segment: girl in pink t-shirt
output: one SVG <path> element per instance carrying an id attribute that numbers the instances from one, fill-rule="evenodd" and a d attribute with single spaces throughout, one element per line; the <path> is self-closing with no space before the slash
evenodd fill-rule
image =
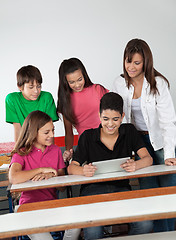
<path id="1" fill-rule="evenodd" d="M 109 91 L 99 84 L 93 84 L 91 81 L 83 64 L 79 59 L 75 58 L 71 58 L 62 62 L 59 69 L 59 80 L 58 97 L 57 108 L 58 112 L 62 114 L 64 122 L 65 130 L 65 144 L 66 150 L 63 156 L 64 160 L 68 160 L 72 157 L 73 137 L 73 125 L 78 132 L 79 136 L 87 129 L 93 128 L 97 128 L 100 123 L 99 114 L 98 116 L 100 100 L 103 95 Z"/>
<path id="2" fill-rule="evenodd" d="M 12 158 L 10 166 L 9 175 L 9 179 L 10 183 L 15 184 L 24 182 L 30 180 L 35 181 L 39 181 L 60 175 L 64 175 L 64 170 L 65 166 L 60 148 L 53 144 L 54 128 L 52 120 L 46 113 L 39 111 L 34 111 L 29 114 L 25 120 L 21 130 L 20 135 L 13 150 L 11 154 Z M 20 204 L 50 200 L 56 199 L 57 197 L 55 187 L 50 189 L 46 189 L 29 191 L 22 192 L 20 200 Z M 36 234 L 30 235 L 30 239 L 53 239 L 50 233 L 44 233 L 40 234 Z"/>

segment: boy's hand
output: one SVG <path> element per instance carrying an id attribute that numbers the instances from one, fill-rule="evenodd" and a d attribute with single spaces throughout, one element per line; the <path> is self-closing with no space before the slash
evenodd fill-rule
<path id="1" fill-rule="evenodd" d="M 136 169 L 136 162 L 132 159 L 130 159 L 125 162 L 126 163 L 121 164 L 121 166 L 119 166 L 125 170 L 125 171 L 130 172 L 134 172 Z"/>
<path id="2" fill-rule="evenodd" d="M 93 163 L 90 163 L 83 166 L 83 175 L 89 177 L 93 176 L 95 172 L 97 169 L 97 167 L 93 165 L 91 164 Z"/>
<path id="3" fill-rule="evenodd" d="M 176 165 L 176 158 L 169 158 L 165 160 L 165 165 L 171 166 Z"/>
<path id="4" fill-rule="evenodd" d="M 44 168 L 41 168 L 41 173 L 53 173 L 55 177 L 56 176 L 59 174 L 57 174 L 57 170 L 54 169 L 49 167 L 47 168 L 48 167 Z"/>
<path id="5" fill-rule="evenodd" d="M 63 156 L 64 161 L 70 161 L 71 157 L 72 159 L 73 153 L 73 149 L 68 150 L 64 151 Z"/>

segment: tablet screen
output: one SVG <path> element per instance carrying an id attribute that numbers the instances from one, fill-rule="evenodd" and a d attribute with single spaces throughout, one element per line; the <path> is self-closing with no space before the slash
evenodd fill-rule
<path id="1" fill-rule="evenodd" d="M 125 170 L 121 168 L 120 165 L 124 163 L 129 159 L 131 158 L 129 157 L 125 157 L 127 158 L 122 158 L 106 160 L 102 161 L 93 162 L 91 163 L 97 167 L 97 171 L 96 169 L 95 174 L 100 174 L 104 173 L 120 171 L 124 171 Z"/>

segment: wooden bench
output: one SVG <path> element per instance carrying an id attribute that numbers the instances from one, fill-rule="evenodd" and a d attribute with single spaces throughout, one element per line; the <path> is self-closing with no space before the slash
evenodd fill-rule
<path id="1" fill-rule="evenodd" d="M 56 200 L 31 204 L 25 204 L 19 208 L 19 212 L 14 214 L 7 214 L 0 217 L 0 239 L 7 237 L 17 236 L 35 233 L 55 231 L 60 231 L 73 228 L 80 228 L 104 225 L 109 225 L 114 224 L 157 219 L 171 218 L 176 217 L 176 187 L 169 187 L 167 188 L 162 188 L 115 193 L 68 199 Z"/>

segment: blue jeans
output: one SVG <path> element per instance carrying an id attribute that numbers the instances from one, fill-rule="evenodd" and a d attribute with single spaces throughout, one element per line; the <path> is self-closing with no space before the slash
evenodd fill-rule
<path id="1" fill-rule="evenodd" d="M 120 186 L 114 184 L 104 183 L 93 183 L 95 184 L 90 184 L 83 187 L 83 189 L 81 189 L 81 196 L 88 196 L 97 194 L 101 194 L 117 192 L 129 191 L 130 190 L 130 186 L 124 186 L 120 187 Z M 143 222 L 139 222 L 129 223 L 129 234 L 131 235 L 136 234 L 140 234 L 147 233 L 151 232 L 151 231 L 153 227 L 153 222 L 151 221 L 141 221 Z M 99 227 L 94 227 L 84 228 L 84 239 L 86 240 L 99 239 L 103 238 L 103 232 L 104 227 L 102 226 L 97 226 Z"/>
<path id="2" fill-rule="evenodd" d="M 169 174 L 167 175 L 155 176 L 151 177 L 139 178 L 139 180 L 140 188 L 143 189 L 156 188 L 161 187 L 176 186 L 176 174 Z M 149 135 L 141 135 L 144 142 L 148 151 L 152 157 L 153 159 L 153 165 L 165 164 L 164 163 L 164 153 L 163 149 L 162 149 L 155 151 L 154 150 L 150 142 Z M 175 219 L 164 219 L 162 220 L 155 220 L 154 223 L 154 232 L 172 231 L 174 228 Z M 139 159 L 138 155 L 135 159 Z"/>

